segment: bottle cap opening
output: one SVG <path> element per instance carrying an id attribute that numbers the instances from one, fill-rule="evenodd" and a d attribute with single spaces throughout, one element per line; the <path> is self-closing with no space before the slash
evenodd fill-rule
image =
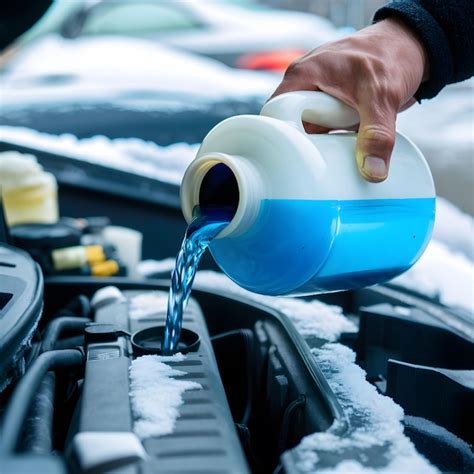
<path id="1" fill-rule="evenodd" d="M 239 188 L 236 177 L 230 168 L 225 163 L 217 163 L 208 170 L 202 180 L 199 192 L 199 206 L 202 211 L 209 209 L 224 210 L 233 217 L 236 213 L 239 205 L 240 195 Z"/>
<path id="2" fill-rule="evenodd" d="M 233 217 L 228 226 L 221 231 L 216 238 L 220 238 L 232 235 L 237 235 L 245 231 L 256 217 L 262 197 L 262 183 L 255 164 L 243 157 L 218 153 L 214 153 L 196 158 L 187 169 L 181 185 L 181 204 L 186 221 L 190 223 L 193 217 L 193 210 L 196 206 L 213 208 L 218 207 L 229 210 Z"/>

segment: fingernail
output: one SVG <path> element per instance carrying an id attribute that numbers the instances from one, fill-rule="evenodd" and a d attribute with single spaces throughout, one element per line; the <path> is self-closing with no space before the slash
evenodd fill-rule
<path id="1" fill-rule="evenodd" d="M 370 178 L 380 180 L 384 180 L 387 176 L 387 167 L 385 162 L 382 158 L 373 156 L 365 156 L 363 163 L 362 170 L 365 175 Z"/>

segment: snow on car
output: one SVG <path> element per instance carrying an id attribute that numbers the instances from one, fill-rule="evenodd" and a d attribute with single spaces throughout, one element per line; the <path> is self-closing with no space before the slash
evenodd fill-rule
<path id="1" fill-rule="evenodd" d="M 155 102 L 170 93 L 181 94 L 197 100 L 203 99 L 254 97 L 267 97 L 278 83 L 277 78 L 267 74 L 248 71 L 233 70 L 215 61 L 190 54 L 173 50 L 144 40 L 121 37 L 95 37 L 69 40 L 54 35 L 43 38 L 23 49 L 7 64 L 1 78 L 2 96 L 2 108 L 14 107 L 26 103 L 60 103 L 75 100 L 85 104 L 99 100 L 113 101 L 127 105 L 135 103 L 140 108 L 153 108 Z"/>

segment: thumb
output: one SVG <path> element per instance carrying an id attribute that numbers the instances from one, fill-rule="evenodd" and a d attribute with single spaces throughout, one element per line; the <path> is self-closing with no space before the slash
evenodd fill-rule
<path id="1" fill-rule="evenodd" d="M 356 148 L 356 158 L 359 171 L 366 180 L 375 183 L 384 181 L 388 175 L 389 166 L 391 154 L 395 143 L 395 125 L 397 112 L 388 108 L 384 110 L 380 108 L 380 103 L 376 107 L 364 108 L 359 110 L 360 118 L 360 123 Z"/>

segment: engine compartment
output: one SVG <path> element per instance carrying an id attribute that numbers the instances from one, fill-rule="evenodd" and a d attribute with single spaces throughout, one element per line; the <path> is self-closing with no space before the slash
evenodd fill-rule
<path id="1" fill-rule="evenodd" d="M 314 335 L 303 337 L 283 312 L 242 295 L 197 285 L 184 317 L 184 328 L 199 335 L 200 343 L 180 360 L 160 360 L 170 368 L 184 373 L 169 378 L 199 384 L 200 388 L 184 391 L 172 432 L 145 436 L 136 428 L 144 410 L 137 410 L 131 386 L 131 368 L 139 355 L 132 345 L 130 336 L 138 331 L 162 325 L 166 319 L 167 280 L 137 280 L 121 277 L 97 279 L 78 276 L 47 277 L 43 283 L 39 272 L 32 284 L 31 300 L 44 301 L 44 308 L 24 303 L 24 290 L 9 289 L 2 310 L 2 325 L 13 313 L 13 303 L 22 301 L 22 311 L 15 313 L 16 328 L 25 328 L 13 342 L 2 340 L 2 362 L 7 360 L 5 348 L 17 347 L 18 357 L 10 357 L 9 384 L 0 395 L 0 421 L 2 426 L 1 461 L 7 472 L 89 473 L 222 472 L 304 472 L 297 446 L 311 433 L 328 433 L 343 440 L 350 437 L 356 421 L 331 386 L 313 354 L 328 342 Z M 341 334 L 340 343 L 356 352 L 358 365 L 367 371 L 367 379 L 381 394 L 387 394 L 405 408 L 405 432 L 422 454 L 441 470 L 469 472 L 473 465 L 469 412 L 473 397 L 472 373 L 473 345 L 464 332 L 445 322 L 462 320 L 432 304 L 384 286 L 320 297 L 323 302 L 340 305 L 358 330 Z M 319 452 L 320 468 L 336 466 L 342 459 L 357 459 L 368 468 L 382 467 L 390 452 L 390 446 L 383 445 L 350 451 Z M 0 270 L 7 281 L 31 279 L 33 265 L 26 253 L 3 246 Z M 443 429 L 439 432 L 418 419 Z M 117 289 L 109 292 L 102 289 L 112 285 Z"/>

